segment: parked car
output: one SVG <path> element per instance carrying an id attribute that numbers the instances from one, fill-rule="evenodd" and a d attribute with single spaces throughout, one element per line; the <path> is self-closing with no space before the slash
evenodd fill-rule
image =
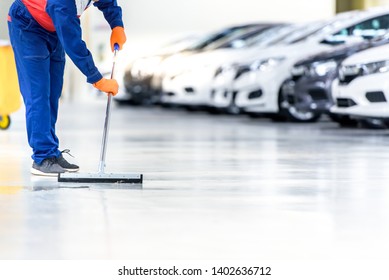
<path id="1" fill-rule="evenodd" d="M 389 37 L 387 33 L 383 36 L 348 45 L 340 45 L 332 50 L 315 55 L 297 62 L 293 67 L 291 71 L 292 77 L 284 82 L 282 89 L 283 102 L 281 106 L 285 111 L 289 120 L 299 122 L 313 122 L 318 120 L 322 114 L 327 114 L 333 119 L 338 120 L 337 116 L 330 114 L 329 110 L 334 104 L 332 99 L 331 88 L 333 81 L 337 78 L 339 66 L 344 59 L 358 52 L 374 47 L 387 44 L 389 43 Z"/>
<path id="2" fill-rule="evenodd" d="M 273 26 L 275 24 L 255 23 L 253 24 L 246 24 L 229 27 L 201 36 L 195 40 L 184 38 L 165 47 L 152 54 L 137 58 L 128 65 L 124 73 L 123 81 L 125 90 L 124 95 L 120 95 L 120 99 L 130 101 L 139 104 L 145 102 L 156 102 L 159 98 L 159 93 L 161 89 L 161 74 L 158 70 L 159 65 L 167 58 L 175 54 L 180 54 L 184 56 L 194 53 L 201 52 L 202 50 L 219 41 L 224 42 L 228 38 L 235 38 L 249 32 L 264 30 Z"/>
<path id="3" fill-rule="evenodd" d="M 335 114 L 339 116 L 338 124 L 344 125 L 351 120 L 355 120 L 366 126 L 373 128 L 379 128 L 388 127 L 389 121 L 389 45 L 384 45 L 360 52 L 349 57 L 342 63 L 339 69 L 339 78 L 334 81 L 332 88 L 332 92 L 335 103 L 330 109 L 331 113 Z"/>

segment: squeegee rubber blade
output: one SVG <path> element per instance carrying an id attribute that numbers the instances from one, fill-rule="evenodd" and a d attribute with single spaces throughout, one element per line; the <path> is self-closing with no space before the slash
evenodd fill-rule
<path id="1" fill-rule="evenodd" d="M 58 182 L 69 183 L 101 183 L 122 184 L 126 183 L 141 184 L 143 181 L 143 175 L 141 174 L 84 174 L 72 174 L 67 173 L 63 174 L 58 174 Z"/>

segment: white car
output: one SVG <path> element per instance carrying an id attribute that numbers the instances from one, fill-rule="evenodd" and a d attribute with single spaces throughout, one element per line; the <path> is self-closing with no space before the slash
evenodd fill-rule
<path id="1" fill-rule="evenodd" d="M 216 107 L 226 107 L 235 112 L 239 109 L 251 114 L 257 114 L 270 113 L 277 119 L 286 117 L 285 106 L 281 92 L 281 88 L 284 81 L 291 77 L 291 69 L 296 62 L 309 56 L 328 50 L 332 49 L 334 45 L 338 45 L 342 43 L 349 43 L 381 35 L 387 32 L 389 28 L 389 9 L 375 9 L 354 15 L 351 19 L 341 20 L 337 21 L 323 30 L 311 36 L 306 39 L 283 48 L 273 50 L 265 53 L 248 63 L 240 63 L 233 65 L 228 65 L 223 67 L 218 72 L 212 92 L 212 105 Z"/>
<path id="2" fill-rule="evenodd" d="M 355 120 L 361 121 L 366 125 L 373 127 L 383 127 L 388 125 L 389 115 L 389 45 L 379 46 L 353 55 L 346 59 L 340 66 L 338 78 L 333 82 L 332 89 L 332 93 L 335 104 L 329 111 L 339 116 L 339 123 L 343 125 L 347 124 L 346 121 Z"/>

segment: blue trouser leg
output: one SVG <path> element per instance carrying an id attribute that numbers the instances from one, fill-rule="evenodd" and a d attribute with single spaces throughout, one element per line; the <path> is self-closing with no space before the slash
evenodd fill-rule
<path id="1" fill-rule="evenodd" d="M 62 91 L 63 85 L 63 81 L 65 62 L 65 57 L 64 50 L 58 39 L 55 49 L 52 51 L 50 61 L 50 89 L 51 95 L 50 93 L 51 123 L 51 133 L 52 137 L 55 142 L 57 147 L 59 146 L 59 141 L 57 137 L 55 131 L 55 127 L 58 115 L 59 101 Z M 58 157 L 59 153 L 55 156 Z"/>
<path id="2" fill-rule="evenodd" d="M 9 22 L 9 30 L 11 42 L 14 50 L 20 88 L 26 108 L 26 121 L 28 140 L 29 144 L 33 150 L 32 158 L 36 163 L 40 164 L 45 158 L 58 157 L 60 153 L 58 149 L 59 143 L 58 139 L 55 133 L 55 125 L 57 120 L 58 108 L 58 104 L 62 89 L 65 59 L 64 56 L 64 51 L 55 33 L 51 33 L 43 29 L 31 16 L 23 5 L 16 2 L 11 6 L 10 13 L 12 22 Z"/>

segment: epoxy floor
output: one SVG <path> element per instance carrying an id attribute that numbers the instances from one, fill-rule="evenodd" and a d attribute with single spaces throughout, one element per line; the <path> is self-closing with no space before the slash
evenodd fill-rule
<path id="1" fill-rule="evenodd" d="M 0 133 L 0 259 L 123 259 L 146 260 L 224 260 L 263 259 L 267 260 L 378 259 L 389 259 L 389 130 L 341 129 L 329 121 L 323 121 L 317 124 L 294 124 L 274 123 L 268 120 L 229 116 L 213 116 L 206 113 L 150 108 L 114 106 L 108 145 L 107 171 L 144 173 L 144 186 L 59 186 L 56 180 L 30 176 L 31 160 L 24 129 L 23 110 L 13 114 L 13 127 Z M 105 101 L 93 99 L 79 103 L 62 102 L 58 130 L 62 149 L 69 148 L 84 172 L 96 172 L 98 165 L 102 128 L 105 111 Z"/>

